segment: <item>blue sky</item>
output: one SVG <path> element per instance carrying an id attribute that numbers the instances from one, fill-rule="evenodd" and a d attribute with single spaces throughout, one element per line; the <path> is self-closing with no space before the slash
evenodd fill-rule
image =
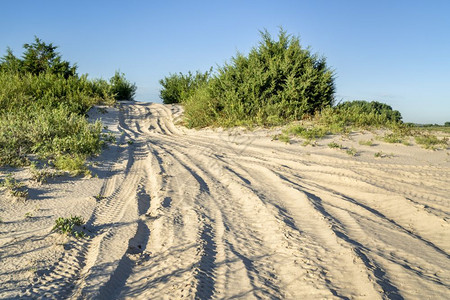
<path id="1" fill-rule="evenodd" d="M 259 30 L 267 29 L 275 37 L 280 25 L 289 33 L 300 37 L 301 43 L 327 58 L 327 64 L 336 71 L 337 100 L 374 100 L 387 103 L 402 113 L 404 121 L 423 123 L 443 123 L 450 120 L 450 1 L 345 1 L 320 0 L 312 1 L 133 1 L 82 1 L 17 0 L 2 2 L 0 13 L 0 56 L 5 55 L 7 45 L 19 56 L 22 52 L 22 45 L 33 41 L 35 35 L 47 42 L 57 45 L 65 60 L 78 63 L 78 73 L 88 73 L 90 77 L 110 78 L 118 68 L 126 74 L 127 78 L 138 85 L 137 100 L 159 102 L 159 80 L 170 73 L 200 70 L 204 71 L 228 61 L 238 51 L 246 53 L 259 42 Z"/>

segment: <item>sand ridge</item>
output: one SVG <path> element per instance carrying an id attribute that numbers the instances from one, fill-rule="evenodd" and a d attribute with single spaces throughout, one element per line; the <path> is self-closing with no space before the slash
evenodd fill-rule
<path id="1" fill-rule="evenodd" d="M 98 159 L 99 178 L 48 184 L 49 199 L 41 199 L 43 209 L 35 213 L 46 217 L 30 221 L 25 229 L 14 215 L 0 224 L 1 274 L 0 298 L 107 299 L 328 299 L 342 298 L 363 299 L 441 299 L 450 298 L 450 162 L 448 150 L 432 151 L 413 146 L 379 144 L 372 147 L 358 145 L 357 140 L 371 138 L 371 133 L 354 135 L 345 141 L 336 136 L 321 141 L 314 147 L 294 142 L 288 145 L 272 139 L 274 133 L 268 130 L 216 129 L 192 130 L 176 125 L 182 114 L 181 106 L 133 102 L 122 102 L 120 109 L 111 109 L 101 118 L 119 140 Z M 64 240 L 57 233 L 50 233 L 54 214 L 84 214 L 89 238 Z M 332 140 L 358 148 L 360 155 L 353 157 L 325 145 Z M 42 257 L 30 275 L 27 267 L 16 274 L 9 271 L 17 261 L 28 267 L 31 254 Z M 2 209 L 2 217 L 9 209 L 24 210 L 27 204 L 10 204 Z M 373 154 L 381 150 L 394 154 L 392 158 L 375 158 Z M 67 202 L 64 207 L 50 208 L 62 198 Z M 91 197 L 98 194 L 103 196 L 96 200 Z"/>

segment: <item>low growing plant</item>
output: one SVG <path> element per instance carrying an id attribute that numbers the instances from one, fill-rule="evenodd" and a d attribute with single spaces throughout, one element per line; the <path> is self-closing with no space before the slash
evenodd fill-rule
<path id="1" fill-rule="evenodd" d="M 7 190 L 11 196 L 21 199 L 27 199 L 28 195 L 28 189 L 25 188 L 24 184 L 18 181 L 14 178 L 12 174 L 8 174 L 5 178 L 1 183 L 0 186 L 1 186 Z"/>
<path id="2" fill-rule="evenodd" d="M 444 148 L 448 146 L 448 139 L 444 138 L 445 139 L 440 139 L 435 136 L 436 135 L 426 134 L 422 134 L 424 135 L 417 136 L 415 137 L 415 141 L 420 145 L 426 149 L 436 149 L 440 147 Z"/>
<path id="3" fill-rule="evenodd" d="M 328 144 L 328 147 L 333 149 L 334 148 L 341 149 L 344 147 L 341 145 L 336 143 L 336 142 L 332 142 Z"/>
<path id="4" fill-rule="evenodd" d="M 63 155 L 57 156 L 54 162 L 54 164 L 57 168 L 61 170 L 68 171 L 71 176 L 75 176 L 82 175 L 87 176 L 92 174 L 85 164 L 86 156 L 79 154 L 77 155 Z"/>
<path id="5" fill-rule="evenodd" d="M 76 230 L 76 228 L 83 225 L 84 223 L 84 219 L 80 216 L 72 216 L 68 218 L 64 218 L 60 217 L 56 220 L 55 219 L 55 224 L 52 230 L 53 231 L 64 234 L 69 235 L 71 235 L 77 238 L 81 238 L 85 236 L 85 233 L 81 230 Z"/>
<path id="6" fill-rule="evenodd" d="M 346 149 L 346 153 L 351 156 L 356 156 L 358 153 L 356 149 L 352 147 L 353 148 Z"/>
<path id="7" fill-rule="evenodd" d="M 373 146 L 373 141 L 372 139 L 370 140 L 360 140 L 358 143 L 361 145 L 369 146 Z"/>
<path id="8" fill-rule="evenodd" d="M 308 140 L 312 140 L 314 139 L 321 138 L 328 134 L 328 132 L 326 128 L 322 127 L 318 127 L 314 126 L 310 127 L 304 127 L 300 125 L 295 125 L 288 128 L 283 131 L 284 133 L 289 135 L 300 136 Z"/>

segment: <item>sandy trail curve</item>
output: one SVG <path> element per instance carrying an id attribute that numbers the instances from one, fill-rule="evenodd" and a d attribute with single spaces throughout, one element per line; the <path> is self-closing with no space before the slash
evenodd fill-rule
<path id="1" fill-rule="evenodd" d="M 86 225 L 92 230 L 92 238 L 73 241 L 60 260 L 42 278 L 23 293 L 21 297 L 89 299 L 281 299 L 450 299 L 450 167 L 448 163 L 438 166 L 396 163 L 384 160 L 363 161 L 350 157 L 331 155 L 331 149 L 316 153 L 309 153 L 302 147 L 270 141 L 270 137 L 242 131 L 190 130 L 173 124 L 181 113 L 179 106 L 131 102 L 122 104 L 118 125 L 122 141 L 130 141 L 129 146 L 118 155 L 101 190 L 102 196 Z"/>

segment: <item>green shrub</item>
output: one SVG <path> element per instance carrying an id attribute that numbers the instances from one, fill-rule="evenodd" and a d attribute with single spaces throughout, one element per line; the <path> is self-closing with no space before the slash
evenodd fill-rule
<path id="1" fill-rule="evenodd" d="M 22 59 L 17 58 L 9 48 L 7 49 L 7 53 L 0 61 L 0 71 L 16 73 L 37 75 L 47 73 L 59 75 L 67 79 L 67 78 L 77 76 L 76 71 L 76 65 L 71 66 L 69 62 L 62 60 L 61 55 L 55 50 L 59 47 L 53 45 L 52 43 L 48 44 L 36 37 L 34 43 L 23 45 L 25 51 L 23 54 Z"/>
<path id="2" fill-rule="evenodd" d="M 238 53 L 230 62 L 218 69 L 218 73 L 208 82 L 208 88 L 202 98 L 202 107 L 208 107 L 212 109 L 209 125 L 231 126 L 245 124 L 274 125 L 300 119 L 306 114 L 310 114 L 332 104 L 334 99 L 334 74 L 326 65 L 325 59 L 301 47 L 298 38 L 289 36 L 285 31 L 280 30 L 277 40 L 273 40 L 267 31 L 261 32 L 262 40 L 257 47 L 253 48 L 247 56 Z M 185 117 L 188 123 L 194 123 L 195 113 Z M 194 101 L 185 104 L 186 110 L 191 105 L 196 105 Z M 200 113 L 200 110 L 191 110 Z"/>
<path id="3" fill-rule="evenodd" d="M 346 149 L 346 153 L 351 156 L 357 156 L 358 154 L 358 152 L 356 148 L 352 147 L 348 149 Z"/>
<path id="4" fill-rule="evenodd" d="M 133 100 L 137 89 L 136 85 L 131 83 L 125 78 L 125 74 L 118 71 L 116 71 L 114 76 L 110 79 L 111 88 L 113 93 L 116 100 Z"/>
<path id="5" fill-rule="evenodd" d="M 0 112 L 10 112 L 20 109 L 33 107 L 33 109 L 54 108 L 64 106 L 68 111 L 80 114 L 85 114 L 94 104 L 114 104 L 114 99 L 112 93 L 106 85 L 101 81 L 89 81 L 86 76 L 65 78 L 59 75 L 48 73 L 44 73 L 39 75 L 25 74 L 24 75 L 5 72 L 0 72 Z"/>
<path id="6" fill-rule="evenodd" d="M 34 109 L 32 105 L 29 109 L 23 109 L 12 112 L 0 112 L 0 165 L 9 165 L 16 166 L 26 164 L 28 154 L 37 154 L 42 158 L 49 158 L 61 155 L 70 154 L 87 156 L 92 155 L 99 154 L 103 146 L 103 142 L 100 138 L 102 126 L 100 122 L 90 124 L 84 117 L 74 113 L 68 112 L 65 107 L 40 109 Z"/>
<path id="7" fill-rule="evenodd" d="M 344 147 L 341 145 L 336 143 L 336 142 L 332 142 L 328 144 L 328 147 L 333 149 L 334 148 L 342 149 Z"/>
<path id="8" fill-rule="evenodd" d="M 194 74 L 189 71 L 188 74 L 185 75 L 181 73 L 177 74 L 171 74 L 158 82 L 164 87 L 160 91 L 160 97 L 163 101 L 164 104 L 180 103 L 185 101 L 194 94 L 195 94 L 197 89 L 202 87 L 207 84 L 209 80 L 211 75 L 212 69 L 203 73 L 198 71 Z M 189 104 L 193 104 L 192 102 Z"/>
<path id="9" fill-rule="evenodd" d="M 372 139 L 370 140 L 360 140 L 358 143 L 361 145 L 369 146 L 373 146 L 373 141 Z"/>
<path id="10" fill-rule="evenodd" d="M 103 144 L 100 133 L 102 127 L 100 121 L 90 125 L 85 118 L 86 113 L 94 104 L 111 104 L 115 102 L 111 85 L 104 80 L 88 80 L 87 75 L 79 76 L 75 73 L 76 67 L 61 59 L 60 55 L 55 51 L 56 47 L 51 44 L 46 44 L 36 38 L 35 43 L 24 45 L 25 51 L 22 59 L 16 58 L 9 48 L 0 63 L 0 166 L 7 165 L 15 166 L 26 165 L 30 154 L 37 154 L 39 158 L 52 160 L 64 156 L 85 157 L 99 153 Z"/>
<path id="11" fill-rule="evenodd" d="M 401 114 L 397 111 L 393 110 L 389 105 L 375 101 L 371 102 L 363 101 L 354 101 L 350 102 L 345 102 L 334 107 L 328 107 L 322 110 L 316 118 L 319 122 L 334 127 L 336 132 L 344 128 L 349 127 L 382 127 L 397 128 L 401 122 Z"/>
<path id="12" fill-rule="evenodd" d="M 23 183 L 20 182 L 15 179 L 12 174 L 8 174 L 2 182 L 0 182 L 0 187 L 4 188 L 8 191 L 11 196 L 21 199 L 27 199 L 28 195 L 28 189 L 25 188 Z"/>

